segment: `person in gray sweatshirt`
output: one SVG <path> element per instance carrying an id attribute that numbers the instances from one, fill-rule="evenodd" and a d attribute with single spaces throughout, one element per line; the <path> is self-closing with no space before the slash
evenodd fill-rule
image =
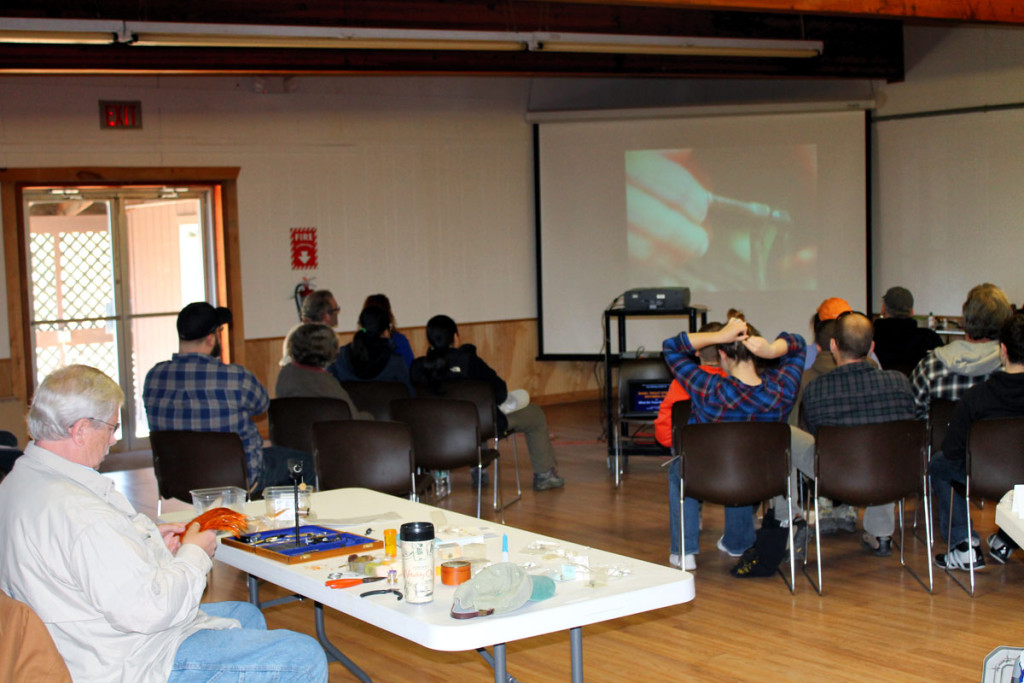
<path id="1" fill-rule="evenodd" d="M 911 376 L 917 417 L 923 419 L 927 416 L 931 402 L 936 399 L 958 400 L 971 386 L 983 382 L 1001 367 L 998 338 L 1001 327 L 1012 315 L 1012 308 L 1006 295 L 998 286 L 988 283 L 972 287 L 962 308 L 965 337 L 929 351 L 916 367 Z"/>

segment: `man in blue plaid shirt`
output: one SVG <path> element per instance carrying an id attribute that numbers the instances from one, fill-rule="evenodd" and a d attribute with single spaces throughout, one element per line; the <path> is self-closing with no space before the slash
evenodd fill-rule
<path id="1" fill-rule="evenodd" d="M 835 335 L 829 345 L 837 368 L 813 380 L 807 385 L 802 400 L 805 420 L 811 433 L 816 435 L 818 428 L 824 425 L 846 426 L 870 424 L 915 418 L 914 400 L 909 381 L 898 371 L 877 369 L 868 362 L 868 355 L 874 347 L 872 322 L 865 315 L 850 312 L 841 315 L 835 322 Z M 863 520 L 865 533 L 861 543 L 875 555 L 886 556 L 891 555 L 891 536 L 895 524 L 893 503 L 866 508 Z"/>
<path id="2" fill-rule="evenodd" d="M 252 418 L 266 412 L 269 406 L 269 394 L 254 375 L 242 366 L 223 363 L 220 359 L 219 329 L 233 320 L 230 310 L 223 307 L 216 308 L 205 302 L 194 302 L 183 308 L 178 317 L 179 351 L 170 360 L 159 363 L 150 370 L 145 379 L 143 397 L 150 429 L 156 431 L 171 430 L 233 432 L 240 435 L 245 449 L 250 490 L 260 490 L 267 486 L 288 483 L 287 459 L 291 458 L 303 460 L 303 471 L 310 474 L 314 471 L 311 455 L 276 447 L 265 448 Z"/>
<path id="3" fill-rule="evenodd" d="M 684 333 L 664 341 L 663 355 L 674 376 L 690 394 L 692 403 L 690 423 L 742 422 L 749 421 L 784 422 L 794 402 L 802 373 L 806 346 L 801 336 L 783 332 L 772 343 L 766 340 L 739 318 L 731 318 L 721 330 L 710 332 Z M 684 500 L 685 523 L 683 549 L 679 547 L 680 526 L 679 511 L 680 483 L 680 465 L 677 458 L 669 467 L 670 564 L 689 570 L 695 569 L 698 548 L 699 516 L 698 500 L 688 497 Z M 725 532 L 718 542 L 718 548 L 734 557 L 740 557 L 755 541 L 753 506 L 728 506 L 725 510 Z M 725 377 L 703 371 L 695 358 L 697 351 L 709 345 L 718 345 L 719 361 L 729 375 Z M 776 368 L 758 368 L 761 360 L 780 359 Z"/>

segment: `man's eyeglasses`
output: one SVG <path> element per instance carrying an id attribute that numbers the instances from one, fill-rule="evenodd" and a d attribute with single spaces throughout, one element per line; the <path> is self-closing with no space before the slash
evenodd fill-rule
<path id="1" fill-rule="evenodd" d="M 121 424 L 119 422 L 112 424 L 103 420 L 96 418 L 91 418 L 90 416 L 89 420 L 101 423 L 111 428 L 112 432 L 113 433 L 117 432 L 120 428 Z"/>

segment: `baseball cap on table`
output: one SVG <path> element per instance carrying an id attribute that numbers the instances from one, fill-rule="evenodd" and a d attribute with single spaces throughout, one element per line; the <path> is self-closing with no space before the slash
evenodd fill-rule
<path id="1" fill-rule="evenodd" d="M 227 307 L 215 307 L 206 302 L 194 302 L 189 304 L 180 311 L 177 318 L 177 329 L 180 340 L 186 341 L 200 339 L 216 331 L 219 326 L 232 323 L 232 313 Z"/>
<path id="2" fill-rule="evenodd" d="M 450 613 L 453 618 L 462 619 L 510 612 L 520 608 L 529 601 L 538 601 L 548 599 L 555 594 L 555 583 L 550 577 L 529 575 L 522 567 L 510 562 L 502 562 L 486 567 L 470 580 L 462 584 L 456 589 L 452 608 Z"/>
<path id="3" fill-rule="evenodd" d="M 883 295 L 883 300 L 889 310 L 895 314 L 899 313 L 908 315 L 913 308 L 914 300 L 910 291 L 903 287 L 899 286 L 893 286 Z"/>
<path id="4" fill-rule="evenodd" d="M 837 318 L 841 314 L 852 310 L 852 308 L 846 300 L 837 297 L 833 297 L 823 301 L 817 310 L 818 318 L 823 321 Z"/>

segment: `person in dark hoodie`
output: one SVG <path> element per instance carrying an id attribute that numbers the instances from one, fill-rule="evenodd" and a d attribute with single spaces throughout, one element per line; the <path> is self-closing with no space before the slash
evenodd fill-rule
<path id="1" fill-rule="evenodd" d="M 389 313 L 378 306 L 371 305 L 364 308 L 360 314 L 358 322 L 359 329 L 354 336 L 353 341 L 340 349 L 337 359 L 329 368 L 329 372 L 341 382 L 354 381 L 395 381 L 405 383 L 412 390 L 409 378 L 409 370 L 401 356 L 396 354 L 389 340 L 391 321 Z"/>
<path id="2" fill-rule="evenodd" d="M 1004 370 L 995 372 L 984 382 L 971 387 L 958 402 L 942 445 L 942 451 L 934 456 L 929 465 L 932 487 L 939 514 L 939 531 L 945 535 L 949 527 L 950 481 L 964 482 L 966 477 L 966 450 L 971 424 L 977 420 L 1024 416 L 1024 315 L 1016 314 L 1004 323 L 999 335 L 999 354 Z M 975 570 L 986 566 L 980 548 L 980 539 L 975 536 L 968 541 L 968 522 L 964 497 L 954 491 L 952 530 L 948 539 L 949 552 L 935 556 L 937 566 L 965 570 L 969 568 L 970 553 L 974 554 Z M 1005 563 L 1017 546 L 1003 531 L 988 536 L 989 556 L 999 563 Z"/>
<path id="3" fill-rule="evenodd" d="M 895 369 L 909 375 L 929 351 L 942 345 L 942 340 L 935 331 L 925 327 L 919 327 L 914 317 L 914 298 L 910 291 L 900 286 L 890 287 L 882 299 L 881 317 L 874 321 L 874 335 L 875 352 L 883 369 Z"/>
<path id="4" fill-rule="evenodd" d="M 426 356 L 415 359 L 410 370 L 413 383 L 428 385 L 434 393 L 440 393 L 440 382 L 447 380 L 472 379 L 490 383 L 496 404 L 501 405 L 508 397 L 507 385 L 503 379 L 477 355 L 476 348 L 471 344 L 461 344 L 456 324 L 453 319 L 445 315 L 436 315 L 427 322 L 426 335 L 430 348 Z M 557 473 L 557 460 L 549 438 L 547 422 L 543 410 L 534 403 L 530 403 L 507 414 L 500 410 L 496 413 L 499 433 L 513 430 L 525 435 L 534 473 L 533 488 L 540 491 L 564 487 L 564 481 Z"/>

